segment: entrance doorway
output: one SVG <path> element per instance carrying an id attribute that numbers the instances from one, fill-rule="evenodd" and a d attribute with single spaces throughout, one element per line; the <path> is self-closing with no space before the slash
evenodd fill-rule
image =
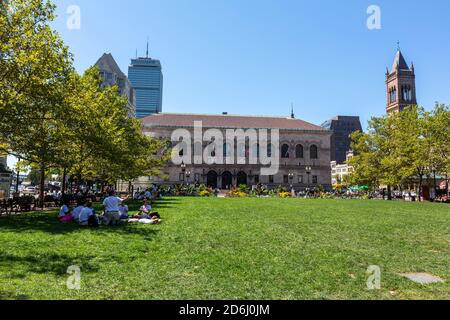
<path id="1" fill-rule="evenodd" d="M 247 185 L 248 184 L 247 181 L 247 175 L 246 173 L 241 171 L 241 172 L 238 173 L 237 178 L 237 186 L 243 185 Z"/>
<path id="2" fill-rule="evenodd" d="M 218 174 L 214 171 L 209 171 L 207 175 L 207 186 L 214 189 L 217 189 L 218 184 L 217 186 Z"/>
<path id="3" fill-rule="evenodd" d="M 222 189 L 227 190 L 231 189 L 232 185 L 232 175 L 229 171 L 225 171 L 222 175 Z"/>

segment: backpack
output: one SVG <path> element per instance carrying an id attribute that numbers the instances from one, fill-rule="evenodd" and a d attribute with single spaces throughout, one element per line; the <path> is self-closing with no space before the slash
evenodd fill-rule
<path id="1" fill-rule="evenodd" d="M 97 215 L 93 214 L 95 215 L 90 216 L 88 220 L 88 226 L 93 227 L 99 227 L 99 220 L 97 216 Z"/>

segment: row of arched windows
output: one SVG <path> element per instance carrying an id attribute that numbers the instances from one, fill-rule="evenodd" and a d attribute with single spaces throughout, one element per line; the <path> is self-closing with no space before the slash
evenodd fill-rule
<path id="1" fill-rule="evenodd" d="M 236 149 L 238 157 L 249 157 L 249 150 L 247 149 L 245 144 L 238 144 Z M 283 144 L 281 148 L 281 158 L 287 159 L 291 158 L 291 153 L 289 145 Z M 295 158 L 300 159 L 304 159 L 304 149 L 303 145 L 299 144 L 295 146 Z M 311 145 L 309 149 L 310 159 L 318 159 L 318 147 L 315 145 Z M 231 151 L 230 153 L 231 146 L 228 144 L 223 144 L 223 156 L 227 157 L 231 156 Z M 194 155 L 202 155 L 202 145 L 198 143 L 198 145 L 194 145 Z M 259 159 L 260 155 L 260 148 L 259 144 L 253 146 L 253 155 L 256 155 Z M 267 156 L 272 157 L 273 144 L 268 144 L 267 149 Z M 180 151 L 179 155 L 183 156 L 186 145 L 184 143 Z M 215 151 L 213 151 L 212 157 L 215 157 Z"/>
<path id="2" fill-rule="evenodd" d="M 285 144 L 284 144 L 281 149 L 281 158 L 286 159 L 292 158 L 291 157 L 291 153 L 289 145 Z M 295 158 L 298 159 L 303 159 L 304 157 L 304 149 L 303 145 L 299 144 L 295 146 Z M 310 159 L 318 159 L 318 147 L 315 145 L 311 145 L 309 149 L 310 157 Z"/>

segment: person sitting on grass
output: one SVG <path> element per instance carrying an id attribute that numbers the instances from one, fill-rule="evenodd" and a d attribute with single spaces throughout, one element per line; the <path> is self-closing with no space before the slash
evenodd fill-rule
<path id="1" fill-rule="evenodd" d="M 83 201 L 79 200 L 77 203 L 77 207 L 73 210 L 73 217 L 74 221 L 78 222 L 80 217 L 81 212 L 84 208 L 85 207 Z"/>
<path id="2" fill-rule="evenodd" d="M 148 202 L 147 200 L 144 200 L 144 202 L 139 211 L 141 212 L 139 214 L 132 217 L 133 220 L 138 220 L 147 219 L 147 220 L 155 218 L 156 219 L 160 219 L 160 214 L 157 212 L 152 212 L 152 207 Z"/>
<path id="3" fill-rule="evenodd" d="M 150 201 L 146 199 L 145 198 L 144 203 L 139 209 L 140 214 L 143 215 L 148 215 L 151 211 L 152 213 L 152 205 Z"/>
<path id="4" fill-rule="evenodd" d="M 73 217 L 70 211 L 69 206 L 69 202 L 68 200 L 64 200 L 60 209 L 58 219 L 63 223 L 69 222 L 73 220 Z"/>
<path id="5" fill-rule="evenodd" d="M 92 207 L 92 201 L 88 200 L 85 205 L 83 209 L 81 211 L 79 219 L 79 225 L 84 226 L 98 227 L 99 223 L 98 221 L 98 217 L 96 216 L 95 211 Z"/>
<path id="6" fill-rule="evenodd" d="M 129 210 L 128 205 L 127 205 L 122 202 L 121 202 L 119 206 L 120 219 L 122 220 L 126 220 L 129 219 Z"/>

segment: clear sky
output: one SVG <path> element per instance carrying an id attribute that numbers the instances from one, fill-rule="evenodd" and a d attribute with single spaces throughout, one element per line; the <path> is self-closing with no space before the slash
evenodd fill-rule
<path id="1" fill-rule="evenodd" d="M 163 112 L 170 112 L 251 114 L 258 115 L 290 115 L 290 104 L 294 102 L 296 117 L 318 124 L 336 115 L 360 115 L 364 128 L 370 116 L 379 116 L 385 113 L 385 68 L 392 65 L 398 40 L 408 63 L 414 62 L 417 76 L 418 102 L 430 109 L 437 100 L 450 105 L 450 0 L 372 0 L 318 1 L 283 0 L 56 0 L 59 15 L 54 25 L 75 55 L 75 66 L 80 73 L 93 64 L 105 52 L 112 53 L 122 70 L 127 73 L 129 63 L 137 48 L 140 56 L 144 56 L 147 36 L 150 40 L 150 56 L 162 61 L 164 77 Z M 366 25 L 368 5 L 377 4 L 381 9 L 381 30 L 369 30 Z M 81 30 L 69 30 L 66 25 L 69 5 L 77 5 L 81 10 Z"/>

